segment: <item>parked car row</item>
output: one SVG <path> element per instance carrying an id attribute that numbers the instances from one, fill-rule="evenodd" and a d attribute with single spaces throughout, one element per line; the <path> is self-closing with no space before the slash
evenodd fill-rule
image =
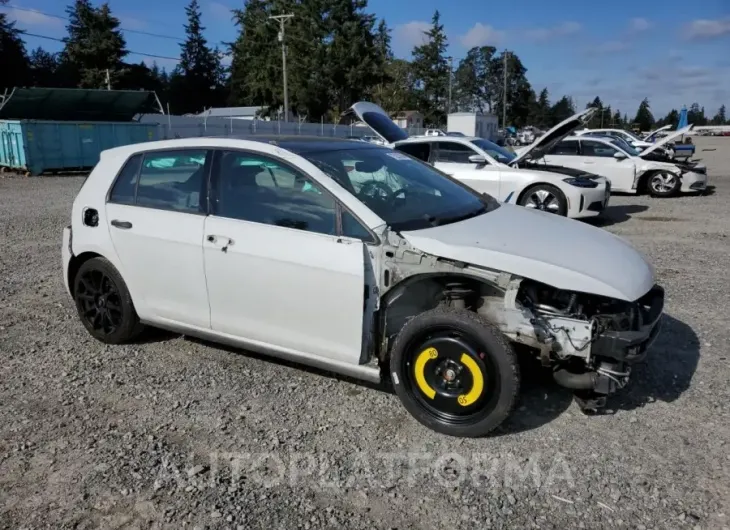
<path id="1" fill-rule="evenodd" d="M 363 141 L 301 137 L 189 138 L 139 144 L 106 150 L 74 199 L 70 225 L 63 230 L 63 280 L 85 328 L 95 339 L 112 344 L 136 340 L 148 325 L 237 346 L 375 382 L 390 381 L 406 409 L 426 427 L 455 436 L 481 436 L 500 425 L 514 409 L 521 381 L 515 345 L 530 352 L 552 371 L 556 383 L 573 390 L 583 410 L 595 410 L 614 392 L 628 383 L 631 364 L 642 359 L 659 331 L 665 296 L 644 256 L 621 239 L 601 229 L 549 213 L 573 215 L 604 208 L 611 188 L 606 177 L 538 163 L 590 115 L 579 113 L 517 155 L 467 137 L 410 138 L 376 105 L 360 102 L 351 109 L 389 143 L 385 146 Z"/>

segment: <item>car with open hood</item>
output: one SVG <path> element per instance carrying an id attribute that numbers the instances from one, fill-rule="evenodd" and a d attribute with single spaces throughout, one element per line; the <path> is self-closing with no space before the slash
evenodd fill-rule
<path id="1" fill-rule="evenodd" d="M 640 360 L 658 332 L 664 295 L 646 258 L 624 240 L 601 229 L 544 212 L 500 203 L 404 152 L 356 140 L 259 135 L 248 138 L 187 138 L 136 144 L 104 151 L 73 202 L 70 225 L 63 230 L 62 256 L 63 280 L 87 332 L 102 343 L 115 344 L 138 340 L 145 326 L 157 327 L 378 383 L 389 380 L 406 409 L 423 424 L 442 433 L 460 436 L 481 436 L 505 421 L 515 405 L 521 383 L 517 353 L 534 356 L 552 370 L 556 382 L 575 391 L 581 406 L 592 410 L 629 381 L 631 364 Z"/>
<path id="2" fill-rule="evenodd" d="M 367 102 L 358 102 L 347 112 L 356 116 L 396 150 L 407 153 L 431 164 L 439 170 L 463 182 L 480 192 L 488 194 L 500 201 L 574 218 L 594 217 L 600 215 L 607 207 L 610 197 L 610 183 L 606 178 L 583 171 L 577 171 L 573 169 L 532 164 L 531 160 L 536 156 L 541 157 L 545 150 L 569 134 L 591 116 L 595 109 L 588 109 L 560 123 L 518 154 L 512 152 L 486 139 L 475 137 L 409 137 L 408 133 L 392 121 L 386 112 L 377 105 Z"/>
<path id="3" fill-rule="evenodd" d="M 701 193 L 707 188 L 708 180 L 707 170 L 705 166 L 693 161 L 680 162 L 661 153 L 662 146 L 669 144 L 673 139 L 688 132 L 693 126 L 689 125 L 664 137 L 642 150 L 636 149 L 619 139 L 611 137 L 575 136 L 565 138 L 544 155 L 543 161 L 548 164 L 565 166 L 578 170 L 586 170 L 608 178 L 611 182 L 612 190 L 625 193 L 638 193 L 647 192 L 656 197 L 669 197 L 683 192 L 690 193 Z"/>

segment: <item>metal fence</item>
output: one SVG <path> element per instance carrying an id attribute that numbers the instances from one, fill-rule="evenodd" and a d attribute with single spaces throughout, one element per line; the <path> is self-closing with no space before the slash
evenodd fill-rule
<path id="1" fill-rule="evenodd" d="M 164 139 L 211 136 L 222 137 L 234 137 L 250 135 L 296 135 L 346 138 L 350 136 L 355 137 L 370 136 L 374 134 L 369 127 L 354 124 L 350 125 L 328 123 L 292 122 L 253 120 L 230 118 L 205 118 L 182 116 L 155 115 L 143 115 L 139 120 L 144 123 L 156 123 L 159 127 L 159 138 Z M 423 134 L 426 129 L 410 128 L 405 130 L 412 136 Z"/>

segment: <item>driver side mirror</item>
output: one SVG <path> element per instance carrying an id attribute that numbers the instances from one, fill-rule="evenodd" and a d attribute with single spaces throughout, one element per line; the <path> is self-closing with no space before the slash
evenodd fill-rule
<path id="1" fill-rule="evenodd" d="M 622 152 L 618 151 L 614 153 L 613 157 L 618 160 L 622 160 L 627 158 L 626 154 Z"/>
<path id="2" fill-rule="evenodd" d="M 475 154 L 474 155 L 470 155 L 468 158 L 469 162 L 475 164 L 485 164 L 487 163 L 486 159 L 483 155 Z"/>

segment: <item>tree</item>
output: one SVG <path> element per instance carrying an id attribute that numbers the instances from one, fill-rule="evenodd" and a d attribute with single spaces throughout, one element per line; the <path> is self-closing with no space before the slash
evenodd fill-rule
<path id="1" fill-rule="evenodd" d="M 221 106 L 224 100 L 222 87 L 224 73 L 218 53 L 209 47 L 206 38 L 202 35 L 205 28 L 201 22 L 201 12 L 198 0 L 191 0 L 185 10 L 188 23 L 184 25 L 186 36 L 185 41 L 180 45 L 181 49 L 180 62 L 172 74 L 170 84 L 170 105 L 175 113 L 185 113 L 200 112 L 209 107 Z"/>
<path id="2" fill-rule="evenodd" d="M 460 62 L 454 74 L 454 101 L 458 110 L 465 111 L 491 112 L 496 94 L 492 93 L 494 86 L 489 83 L 493 57 L 496 52 L 496 48 L 490 46 L 472 47 Z"/>
<path id="3" fill-rule="evenodd" d="M 23 32 L 16 28 L 14 23 L 8 20 L 6 13 L 0 11 L 0 63 L 3 71 L 0 75 L 0 95 L 6 90 L 10 90 L 15 86 L 23 86 L 28 82 L 30 75 L 30 71 L 28 59 L 22 37 Z M 0 4 L 5 4 L 8 0 L 0 0 Z"/>
<path id="4" fill-rule="evenodd" d="M 622 128 L 624 127 L 624 123 L 623 121 L 621 112 L 619 110 L 615 110 L 617 111 L 613 114 L 611 121 L 612 121 L 612 126 L 618 128 Z"/>
<path id="5" fill-rule="evenodd" d="M 420 109 L 424 116 L 426 124 L 439 125 L 445 123 L 447 98 L 450 72 L 448 62 L 445 55 L 448 45 L 447 38 L 440 20 L 440 13 L 436 10 L 433 16 L 431 29 L 425 33 L 426 41 L 422 45 L 414 47 L 412 66 L 417 83 L 418 95 Z"/>
<path id="6" fill-rule="evenodd" d="M 695 102 L 690 107 L 688 111 L 687 116 L 688 123 L 693 125 L 698 126 L 706 125 L 708 120 L 705 115 L 704 107 L 700 107 L 700 105 Z"/>
<path id="7" fill-rule="evenodd" d="M 489 80 L 491 93 L 496 95 L 496 101 L 493 108 L 499 119 L 503 117 L 504 96 L 504 84 L 505 64 L 507 68 L 506 112 L 507 123 L 517 126 L 522 126 L 526 125 L 535 96 L 526 75 L 527 70 L 514 52 L 506 51 L 496 57 L 492 57 Z"/>
<path id="8" fill-rule="evenodd" d="M 594 100 L 586 105 L 586 109 L 595 107 L 596 111 L 593 115 L 590 120 L 586 125 L 589 128 L 602 128 L 604 123 L 604 110 L 603 103 L 598 95 Z"/>
<path id="9" fill-rule="evenodd" d="M 712 122 L 715 125 L 725 125 L 727 122 L 726 112 L 726 108 L 724 104 L 720 106 L 720 107 L 716 115 L 713 117 Z"/>
<path id="10" fill-rule="evenodd" d="M 551 120 L 551 111 L 549 97 L 549 93 L 547 88 L 543 88 L 538 97 L 536 98 L 530 120 L 533 125 L 539 128 L 546 128 L 552 125 Z"/>
<path id="11" fill-rule="evenodd" d="M 655 122 L 654 118 L 651 112 L 648 98 L 644 98 L 640 104 L 635 117 L 634 121 L 634 125 L 639 128 L 643 131 L 648 131 L 652 129 Z"/>
<path id="12" fill-rule="evenodd" d="M 415 89 L 416 81 L 410 63 L 402 59 L 393 59 L 386 64 L 386 75 L 388 79 L 376 101 L 382 108 L 392 114 L 405 110 L 413 110 L 419 107 Z"/>
<path id="13" fill-rule="evenodd" d="M 327 65 L 331 96 L 331 104 L 334 117 L 338 116 L 355 102 L 370 94 L 378 83 L 384 67 L 383 40 L 388 40 L 387 29 L 382 21 L 377 31 L 378 39 L 374 36 L 376 17 L 363 11 L 367 4 L 367 0 L 325 0 L 328 12 L 325 28 L 328 38 L 327 56 L 328 60 Z"/>
<path id="14" fill-rule="evenodd" d="M 48 52 L 39 47 L 34 50 L 29 57 L 30 65 L 30 76 L 32 85 L 38 87 L 58 87 L 58 71 L 59 65 L 57 55 Z"/>
<path id="15" fill-rule="evenodd" d="M 122 62 L 127 53 L 125 40 L 121 33 L 119 20 L 111 14 L 109 4 L 105 3 L 96 9 L 89 0 L 75 0 L 74 4 L 66 8 L 69 21 L 67 27 L 68 37 L 64 39 L 65 46 L 61 54 L 64 72 L 71 77 L 71 82 L 82 88 L 105 88 L 109 85 L 114 88 L 117 82 L 125 73 Z"/>
<path id="16" fill-rule="evenodd" d="M 568 96 L 564 96 L 555 103 L 551 109 L 552 125 L 559 123 L 570 117 L 576 113 L 576 109 L 573 100 Z"/>

